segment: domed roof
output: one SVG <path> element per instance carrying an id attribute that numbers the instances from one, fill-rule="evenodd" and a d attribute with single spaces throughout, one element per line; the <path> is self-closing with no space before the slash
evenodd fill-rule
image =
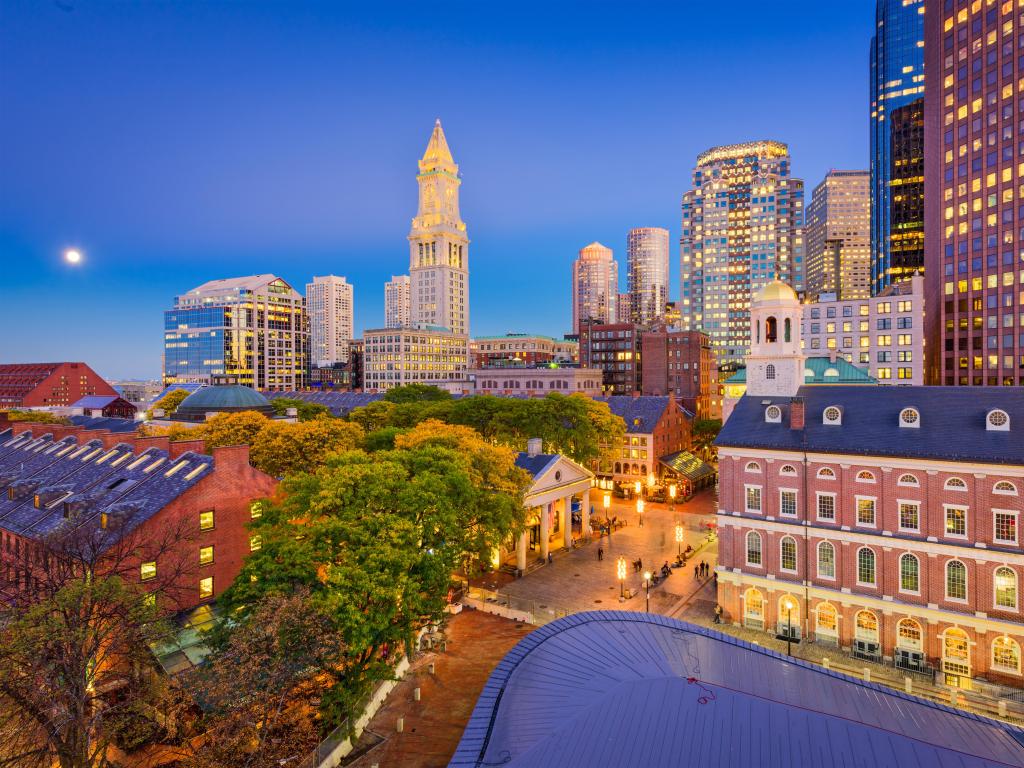
<path id="1" fill-rule="evenodd" d="M 799 302 L 797 294 L 791 286 L 779 280 L 773 280 L 764 287 L 757 295 L 754 300 L 755 302 L 768 301 L 786 301 Z"/>
<path id="2" fill-rule="evenodd" d="M 273 414 L 273 407 L 263 395 L 249 387 L 241 385 L 215 385 L 204 387 L 194 392 L 182 401 L 172 417 L 176 420 L 202 421 L 209 412 L 235 412 L 253 410 L 269 416 Z"/>

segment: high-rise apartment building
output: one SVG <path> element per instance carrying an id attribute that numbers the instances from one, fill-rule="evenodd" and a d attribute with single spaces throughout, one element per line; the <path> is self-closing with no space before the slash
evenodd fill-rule
<path id="1" fill-rule="evenodd" d="M 410 275 L 392 276 L 391 280 L 385 283 L 385 328 L 398 328 L 410 325 L 411 319 L 410 308 Z"/>
<path id="2" fill-rule="evenodd" d="M 655 226 L 630 229 L 627 238 L 627 261 L 628 265 L 627 286 L 630 322 L 649 326 L 663 317 L 669 291 L 669 231 Z"/>
<path id="3" fill-rule="evenodd" d="M 303 297 L 286 282 L 271 273 L 237 278 L 213 280 L 175 298 L 174 307 L 164 312 L 164 385 L 197 382 L 229 381 L 263 390 L 299 390 L 304 384 L 308 351 L 307 322 Z"/>
<path id="4" fill-rule="evenodd" d="M 1024 110 L 1024 99 L 1019 88 L 1024 69 L 1018 59 L 1024 40 L 1024 25 L 1019 4 L 946 0 L 929 5 L 925 20 L 925 64 L 930 80 L 925 95 L 925 249 L 926 351 L 929 383 L 979 386 L 1024 385 L 1024 211 L 1020 210 L 1024 185 L 1024 143 L 1019 116 Z"/>
<path id="5" fill-rule="evenodd" d="M 924 0 L 876 0 L 876 34 L 872 37 L 870 54 L 871 142 L 871 211 L 872 293 L 877 294 L 890 284 L 922 271 L 925 263 L 924 238 Z"/>
<path id="6" fill-rule="evenodd" d="M 419 163 L 419 196 L 418 211 L 408 237 L 410 245 L 410 289 L 411 323 L 444 328 L 456 334 L 469 334 L 469 301 L 468 240 L 465 223 L 461 220 L 459 210 L 459 190 L 461 180 L 439 120 L 437 120 L 425 152 Z"/>
<path id="7" fill-rule="evenodd" d="M 310 358 L 311 365 L 319 368 L 347 362 L 350 343 L 353 337 L 353 287 L 343 276 L 314 276 L 313 282 L 306 284 L 306 309 L 309 320 Z"/>
<path id="8" fill-rule="evenodd" d="M 580 327 L 579 349 L 580 365 L 585 368 L 600 369 L 603 373 L 603 384 L 606 393 L 619 395 L 640 394 L 642 385 L 641 350 L 643 328 L 629 323 L 611 323 L 599 324 L 586 321 Z"/>
<path id="9" fill-rule="evenodd" d="M 725 372 L 741 366 L 749 344 L 749 313 L 751 296 L 774 279 L 782 280 L 801 293 L 804 289 L 803 181 L 792 177 L 788 145 L 774 141 L 760 141 L 712 148 L 698 156 L 693 176 L 693 188 L 685 193 L 682 200 L 681 269 L 681 325 L 684 330 L 703 330 L 710 337 L 717 364 Z"/>
<path id="10" fill-rule="evenodd" d="M 831 170 L 813 190 L 812 198 L 806 209 L 805 231 L 806 267 L 806 294 L 812 298 L 824 293 L 835 293 L 841 300 L 865 298 L 871 295 L 870 177 L 869 171 Z"/>
<path id="11" fill-rule="evenodd" d="M 588 320 L 598 323 L 613 323 L 617 321 L 618 289 L 618 269 L 611 250 L 596 241 L 581 249 L 572 269 L 572 289 L 573 333 L 579 333 L 581 323 Z"/>

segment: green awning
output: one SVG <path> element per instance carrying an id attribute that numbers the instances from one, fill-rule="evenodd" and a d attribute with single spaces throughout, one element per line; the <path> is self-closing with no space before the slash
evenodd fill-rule
<path id="1" fill-rule="evenodd" d="M 663 466 L 695 483 L 699 481 L 717 474 L 717 470 L 690 452 L 682 451 L 661 457 L 659 461 Z"/>

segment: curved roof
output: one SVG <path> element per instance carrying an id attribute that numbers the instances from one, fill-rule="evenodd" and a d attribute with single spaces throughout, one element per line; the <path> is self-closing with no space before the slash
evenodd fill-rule
<path id="1" fill-rule="evenodd" d="M 235 410 L 262 410 L 271 408 L 269 402 L 263 395 L 251 388 L 241 385 L 219 385 L 204 387 L 194 392 L 182 401 L 177 410 L 201 411 L 205 412 L 230 409 Z"/>
<path id="2" fill-rule="evenodd" d="M 834 360 L 827 356 L 805 357 L 804 384 L 809 385 L 832 384 L 877 384 L 877 380 L 862 369 L 851 364 L 842 357 L 838 357 Z M 746 384 L 746 368 L 741 368 L 723 383 L 730 384 Z"/>
<path id="3" fill-rule="evenodd" d="M 758 292 L 753 302 L 772 301 L 785 301 L 798 302 L 799 300 L 795 290 L 789 285 L 779 280 L 773 280 Z"/>
<path id="4" fill-rule="evenodd" d="M 621 766 L 711 765 L 726 768 L 753 766 L 937 766 L 1024 766 L 1024 731 L 818 667 L 718 633 L 663 616 L 636 612 L 601 611 L 572 615 L 543 626 L 524 638 L 499 664 L 483 690 L 449 768 L 500 765 L 510 768 L 609 768 Z"/>

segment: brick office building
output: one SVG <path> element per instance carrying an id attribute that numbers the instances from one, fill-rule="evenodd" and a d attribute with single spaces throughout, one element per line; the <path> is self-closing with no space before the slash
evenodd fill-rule
<path id="1" fill-rule="evenodd" d="M 701 418 L 713 418 L 712 409 L 713 388 L 717 381 L 717 368 L 712 354 L 709 337 L 700 331 L 678 331 L 666 326 L 656 326 L 643 334 L 641 340 L 641 373 L 642 391 L 644 395 L 661 395 L 674 394 L 684 407 Z"/>
<path id="2" fill-rule="evenodd" d="M 642 392 L 641 347 L 642 327 L 631 323 L 613 323 L 599 324 L 584 321 L 579 328 L 579 357 L 581 367 L 601 369 L 603 374 L 605 392 L 612 395 L 626 395 Z"/>
<path id="3" fill-rule="evenodd" d="M 578 361 L 578 342 L 574 341 L 533 334 L 511 333 L 501 336 L 474 337 L 469 343 L 470 363 L 471 368 L 503 367 L 521 365 L 531 366 L 542 363 L 559 362 L 569 363 Z"/>
<path id="4" fill-rule="evenodd" d="M 172 587 L 177 593 L 176 609 L 188 609 L 210 601 L 227 588 L 238 573 L 245 557 L 262 543 L 246 529 L 249 522 L 262 512 L 256 500 L 272 495 L 278 481 L 248 464 L 248 446 L 217 447 L 208 455 L 201 440 L 171 443 L 168 437 L 148 437 L 68 426 L 18 423 L 0 424 L 0 570 L 10 584 L 45 538 L 67 525 L 102 526 L 115 517 L 122 516 L 136 529 L 132 535 L 141 543 L 133 576 L 141 582 L 158 582 L 163 568 L 192 563 Z M 182 534 L 159 557 L 147 551 L 147 544 L 158 541 L 170 529 Z"/>
<path id="5" fill-rule="evenodd" d="M 56 363 L 22 363 L 0 364 L 0 409 L 37 408 L 68 406 L 90 395 L 118 396 L 114 388 L 83 362 L 60 362 Z"/>

